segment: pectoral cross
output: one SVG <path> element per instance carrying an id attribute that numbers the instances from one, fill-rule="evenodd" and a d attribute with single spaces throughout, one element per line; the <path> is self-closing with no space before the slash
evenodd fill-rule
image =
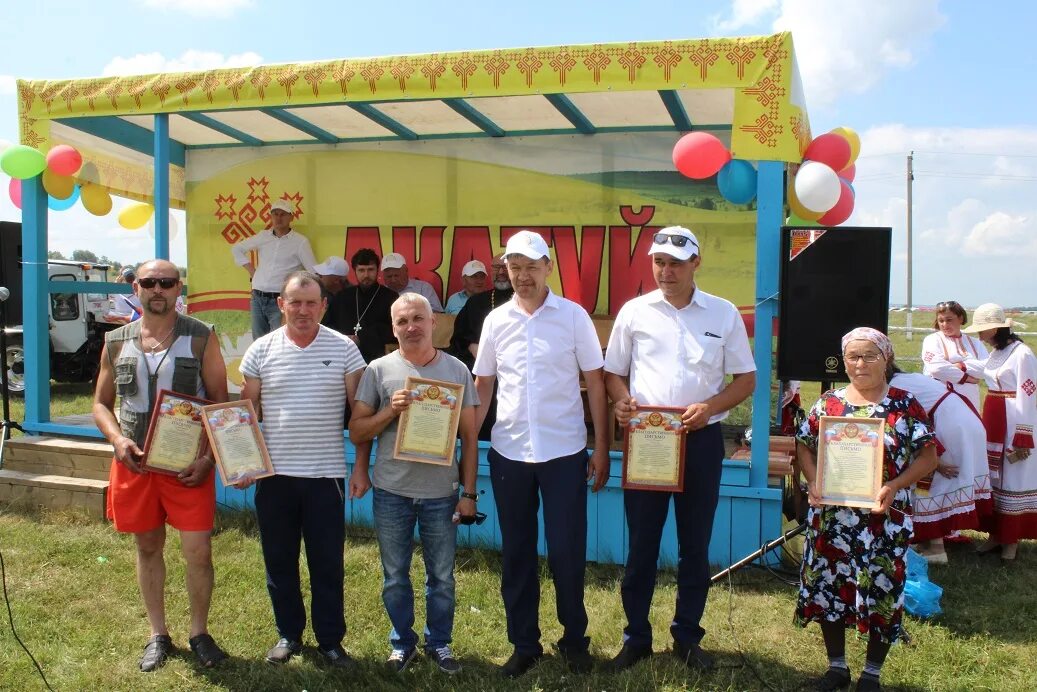
<path id="1" fill-rule="evenodd" d="M 354 334 L 359 336 L 359 332 L 363 329 L 361 325 L 358 320 L 358 322 L 354 327 Z"/>

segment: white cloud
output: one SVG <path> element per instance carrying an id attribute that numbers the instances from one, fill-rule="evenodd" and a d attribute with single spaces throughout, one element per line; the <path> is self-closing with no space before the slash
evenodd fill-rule
<path id="1" fill-rule="evenodd" d="M 139 4 L 148 8 L 173 12 L 180 12 L 196 16 L 215 17 L 225 18 L 230 16 L 239 10 L 253 6 L 252 0 L 137 0 Z"/>
<path id="2" fill-rule="evenodd" d="M 16 91 L 16 80 L 14 76 L 0 74 L 0 95 L 13 95 Z"/>
<path id="3" fill-rule="evenodd" d="M 157 52 L 138 54 L 128 58 L 117 56 L 104 67 L 102 74 L 106 76 L 148 74 L 163 72 L 184 72 L 233 67 L 253 66 L 262 63 L 262 57 L 254 52 L 248 52 L 226 56 L 222 53 L 211 51 L 186 50 L 180 57 L 168 58 Z"/>
<path id="4" fill-rule="evenodd" d="M 730 19 L 722 19 L 717 16 L 712 18 L 715 31 L 720 34 L 730 33 L 739 30 L 756 23 L 765 17 L 773 13 L 778 4 L 778 0 L 733 0 Z"/>
<path id="5" fill-rule="evenodd" d="M 1002 211 L 996 211 L 975 225 L 962 242 L 962 250 L 965 255 L 983 257 L 1029 259 L 1037 259 L 1037 218 L 1031 216 L 1011 215 Z"/>

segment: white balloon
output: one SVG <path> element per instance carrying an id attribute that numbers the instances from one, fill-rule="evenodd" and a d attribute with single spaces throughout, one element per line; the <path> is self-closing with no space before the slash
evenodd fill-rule
<path id="1" fill-rule="evenodd" d="M 173 240 L 177 238 L 179 231 L 178 225 L 175 216 L 170 212 L 168 217 L 169 221 L 169 239 Z M 148 223 L 148 233 L 151 238 L 155 238 L 155 217 L 154 213 Z"/>
<path id="2" fill-rule="evenodd" d="M 823 213 L 829 211 L 838 202 L 841 192 L 841 186 L 837 173 L 829 166 L 820 162 L 808 161 L 801 166 L 795 177 L 794 186 L 796 196 L 803 207 L 816 213 Z"/>

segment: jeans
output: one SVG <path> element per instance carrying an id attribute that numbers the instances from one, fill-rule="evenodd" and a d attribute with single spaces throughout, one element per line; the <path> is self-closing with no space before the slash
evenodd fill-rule
<path id="1" fill-rule="evenodd" d="M 254 340 L 280 327 L 282 318 L 277 302 L 277 298 L 260 295 L 253 292 L 250 299 L 251 323 L 252 336 Z"/>
<path id="2" fill-rule="evenodd" d="M 451 643 L 455 606 L 455 584 L 453 572 L 456 548 L 456 525 L 451 520 L 457 504 L 457 496 L 431 499 L 407 498 L 375 487 L 373 501 L 374 521 L 383 571 L 383 601 L 392 626 L 389 638 L 392 648 L 408 650 L 418 645 L 418 637 L 414 630 L 414 597 L 410 574 L 411 561 L 414 550 L 413 533 L 417 524 L 425 567 L 426 625 L 424 630 L 425 648 L 431 650 Z"/>

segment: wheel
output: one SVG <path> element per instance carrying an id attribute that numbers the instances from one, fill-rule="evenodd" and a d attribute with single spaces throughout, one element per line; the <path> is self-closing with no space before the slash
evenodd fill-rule
<path id="1" fill-rule="evenodd" d="M 25 388 L 24 363 L 24 350 L 20 339 L 10 339 L 7 345 L 6 351 L 5 366 L 7 370 L 8 384 L 8 390 L 11 395 L 16 396 L 23 396 Z"/>

